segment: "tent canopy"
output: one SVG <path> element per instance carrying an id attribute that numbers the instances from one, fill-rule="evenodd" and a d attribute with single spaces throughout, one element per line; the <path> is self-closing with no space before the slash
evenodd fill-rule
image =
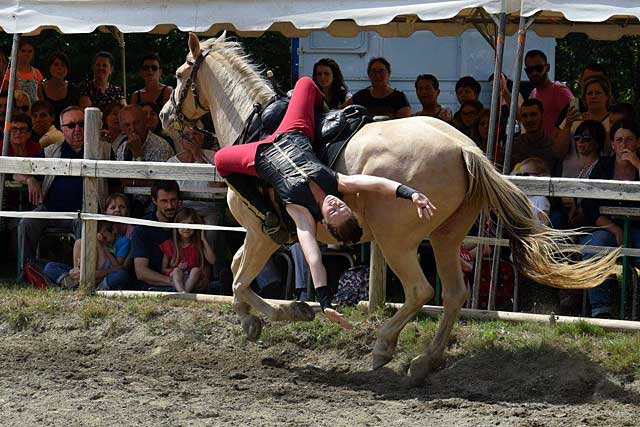
<path id="1" fill-rule="evenodd" d="M 5 0 L 0 7 L 0 26 L 7 33 L 35 33 L 47 28 L 54 28 L 64 33 L 89 33 L 102 26 L 114 26 L 124 33 L 150 32 L 165 33 L 174 28 L 205 34 L 214 34 L 223 29 L 233 30 L 242 35 L 258 35 L 267 30 L 278 31 L 289 37 L 307 35 L 314 30 L 326 30 L 334 36 L 353 36 L 360 31 L 376 31 L 384 36 L 407 36 L 418 30 L 429 30 L 438 35 L 457 35 L 464 31 L 492 21 L 488 15 L 503 11 L 512 14 L 508 20 L 507 33 L 516 32 L 520 0 L 312 0 L 111 0 L 101 1 L 79 0 Z M 595 39 L 616 39 L 624 35 L 640 34 L 640 2 L 636 0 L 524 0 L 523 16 L 538 15 L 531 29 L 542 36 L 562 37 L 571 32 L 583 32 Z"/>

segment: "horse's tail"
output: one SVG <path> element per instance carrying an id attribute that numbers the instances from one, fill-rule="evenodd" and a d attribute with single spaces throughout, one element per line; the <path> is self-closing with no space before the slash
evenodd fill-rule
<path id="1" fill-rule="evenodd" d="M 539 224 L 535 218 L 530 200 L 519 188 L 499 174 L 476 145 L 462 144 L 463 155 L 469 174 L 469 185 L 466 197 L 467 201 L 483 208 L 493 208 L 501 220 L 508 234 L 515 264 L 522 273 L 537 282 L 557 288 L 570 289 L 592 288 L 599 285 L 611 274 L 619 253 L 619 249 L 606 255 L 594 257 L 583 261 L 573 262 L 567 257 L 567 253 L 575 253 L 580 251 L 560 248 L 558 243 L 568 243 L 570 238 L 581 233 L 555 230 Z"/>

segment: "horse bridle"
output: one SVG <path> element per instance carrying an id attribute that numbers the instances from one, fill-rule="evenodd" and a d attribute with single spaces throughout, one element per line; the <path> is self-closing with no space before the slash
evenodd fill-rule
<path id="1" fill-rule="evenodd" d="M 176 94 L 171 95 L 171 101 L 175 116 L 173 124 L 175 130 L 181 137 L 186 128 L 190 128 L 212 137 L 216 137 L 215 133 L 198 126 L 197 125 L 197 120 L 192 120 L 187 118 L 182 111 L 182 106 L 190 90 L 193 97 L 196 108 L 203 111 L 208 112 L 209 108 L 203 107 L 199 101 L 197 83 L 197 74 L 204 61 L 211 51 L 208 48 L 200 53 L 193 63 L 189 61 L 186 62 L 192 66 L 191 74 L 185 82 L 178 96 L 178 100 L 176 103 Z"/>

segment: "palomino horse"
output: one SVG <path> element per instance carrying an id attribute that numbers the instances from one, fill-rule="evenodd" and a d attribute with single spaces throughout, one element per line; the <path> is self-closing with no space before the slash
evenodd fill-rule
<path id="1" fill-rule="evenodd" d="M 375 240 L 389 265 L 401 281 L 405 295 L 405 303 L 380 329 L 373 351 L 373 368 L 379 368 L 391 360 L 396 348 L 399 333 L 425 303 L 433 297 L 434 291 L 422 272 L 417 255 L 418 245 L 429 235 L 442 284 L 444 312 L 436 335 L 424 353 L 413 360 L 408 374 L 418 383 L 440 362 L 452 328 L 462 306 L 469 296 L 463 280 L 459 259 L 461 244 L 482 208 L 493 208 L 502 220 L 510 237 L 515 262 L 525 275 L 541 283 L 560 288 L 589 288 L 601 283 L 611 271 L 615 262 L 616 252 L 601 258 L 575 263 L 558 256 L 559 248 L 556 242 L 564 240 L 568 235 L 537 225 L 531 205 L 526 195 L 497 172 L 474 142 L 448 124 L 434 118 L 413 117 L 404 119 L 369 124 L 356 134 L 338 160 L 335 169 L 342 174 L 366 174 L 388 177 L 426 193 L 438 209 L 429 222 L 419 219 L 413 205 L 406 200 L 385 197 L 372 193 L 362 193 L 345 199 L 356 215 L 364 230 L 363 241 Z M 186 63 L 177 70 L 178 84 L 171 101 L 166 104 L 161 115 L 166 129 L 176 121 L 193 120 L 210 112 L 221 147 L 234 144 L 255 104 L 265 105 L 274 94 L 273 89 L 248 60 L 239 43 L 221 37 L 200 43 L 193 33 L 189 39 L 189 53 Z M 232 213 L 247 232 L 244 244 L 236 254 L 232 266 L 234 274 L 234 307 L 249 338 L 256 338 L 261 326 L 260 320 L 249 313 L 251 307 L 273 320 L 303 320 L 308 314 L 297 304 L 273 306 L 252 292 L 249 285 L 278 246 L 261 231 L 261 223 L 234 192 L 229 191 L 227 200 Z M 336 241 L 319 225 L 318 238 L 330 244 Z"/>

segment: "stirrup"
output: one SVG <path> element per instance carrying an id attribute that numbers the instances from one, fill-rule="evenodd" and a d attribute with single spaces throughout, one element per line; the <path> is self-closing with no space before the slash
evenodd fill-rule
<path id="1" fill-rule="evenodd" d="M 290 238 L 288 229 L 281 222 L 279 217 L 273 212 L 267 212 L 264 220 L 262 225 L 262 229 L 263 233 L 269 236 L 273 241 L 279 245 L 284 245 L 288 243 Z"/>

